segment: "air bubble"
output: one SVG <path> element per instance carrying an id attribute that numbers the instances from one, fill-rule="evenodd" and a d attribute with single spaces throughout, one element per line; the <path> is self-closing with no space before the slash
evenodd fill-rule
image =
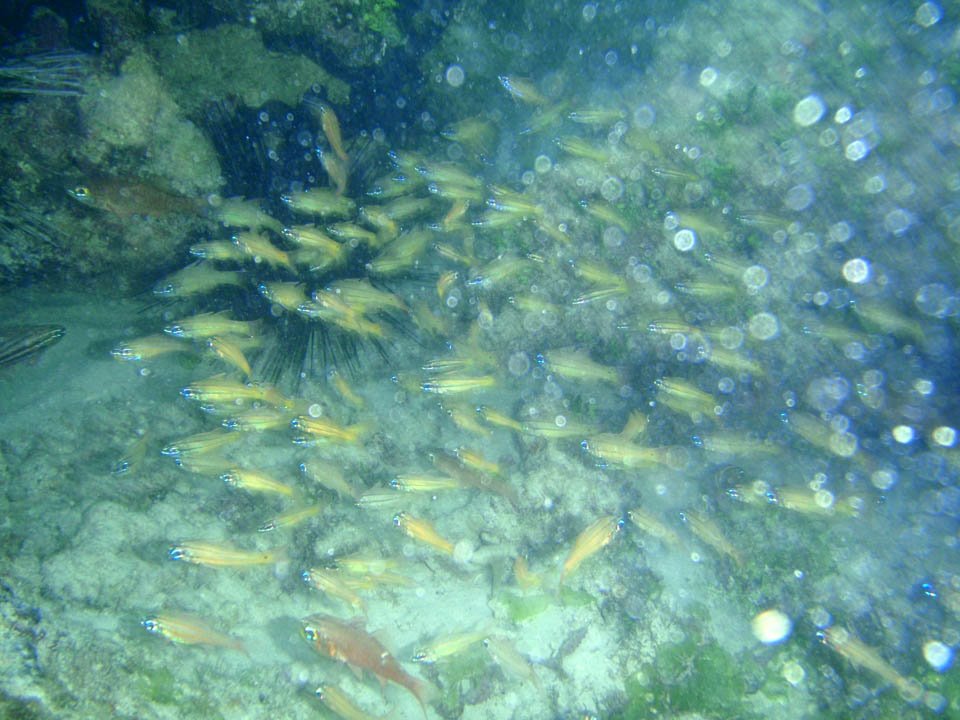
<path id="1" fill-rule="evenodd" d="M 856 162 L 861 160 L 869 154 L 869 146 L 862 140 L 855 140 L 847 145 L 845 149 L 845 157 L 852 162 Z"/>
<path id="2" fill-rule="evenodd" d="M 789 636 L 792 630 L 792 622 L 786 614 L 776 609 L 771 609 L 760 613 L 753 618 L 751 625 L 754 636 L 761 642 L 765 644 L 775 644 L 783 641 Z"/>
<path id="3" fill-rule="evenodd" d="M 915 15 L 915 20 L 917 24 L 924 28 L 928 28 L 934 25 L 940 21 L 942 17 L 942 9 L 936 3 L 930 2 L 925 2 L 917 8 Z"/>
<path id="4" fill-rule="evenodd" d="M 895 441 L 901 444 L 908 444 L 914 440 L 915 436 L 915 431 L 911 426 L 905 425 L 897 425 L 892 430 L 892 435 Z"/>
<path id="5" fill-rule="evenodd" d="M 862 284 L 870 281 L 871 271 L 869 262 L 862 258 L 854 258 L 844 263 L 842 270 L 842 274 L 845 280 L 854 284 Z"/>
<path id="6" fill-rule="evenodd" d="M 462 86 L 465 80 L 465 72 L 462 66 L 456 64 L 452 64 L 446 69 L 445 76 L 447 82 L 451 87 L 458 88 Z"/>
<path id="7" fill-rule="evenodd" d="M 622 197 L 624 190 L 624 185 L 620 179 L 612 176 L 605 179 L 601 185 L 601 194 L 608 202 L 613 203 L 617 201 Z"/>
<path id="8" fill-rule="evenodd" d="M 952 447 L 956 444 L 957 438 L 957 430 L 949 426 L 939 426 L 933 430 L 931 437 L 934 443 L 942 447 Z"/>
<path id="9" fill-rule="evenodd" d="M 529 369 L 531 364 L 529 356 L 523 352 L 518 352 L 511 355 L 508 360 L 508 371 L 515 376 L 523 376 Z"/>
<path id="10" fill-rule="evenodd" d="M 787 208 L 794 211 L 801 211 L 806 209 L 814 202 L 814 193 L 810 185 L 800 184 L 789 189 L 785 197 L 784 202 Z"/>
<path id="11" fill-rule="evenodd" d="M 603 243 L 605 247 L 610 249 L 622 246 L 626 239 L 626 235 L 622 229 L 616 226 L 609 226 L 604 231 L 602 237 Z"/>
<path id="12" fill-rule="evenodd" d="M 763 312 L 757 314 L 750 318 L 748 328 L 750 333 L 754 338 L 765 341 L 775 338 L 779 333 L 779 324 L 777 319 L 772 313 Z"/>
<path id="13" fill-rule="evenodd" d="M 826 111 L 826 106 L 823 100 L 817 95 L 809 95 L 798 102 L 794 109 L 793 116 L 794 122 L 802 127 L 808 127 L 816 123 L 821 120 Z"/>
<path id="14" fill-rule="evenodd" d="M 871 484 L 880 491 L 887 491 L 895 485 L 897 477 L 895 472 L 888 470 L 877 470 L 871 474 Z"/>
<path id="15" fill-rule="evenodd" d="M 674 234 L 673 243 L 676 249 L 682 252 L 687 252 L 693 249 L 696 244 L 696 235 L 694 231 L 685 227 Z"/>
<path id="16" fill-rule="evenodd" d="M 947 645 L 942 642 L 934 640 L 924 644 L 923 649 L 924 658 L 931 667 L 938 672 L 942 672 L 949 668 L 952 663 L 953 657 L 953 650 Z"/>
<path id="17" fill-rule="evenodd" d="M 769 280 L 769 273 L 763 266 L 757 265 L 753 265 L 745 270 L 742 276 L 742 280 L 750 292 L 754 293 L 766 286 Z"/>
<path id="18" fill-rule="evenodd" d="M 633 112 L 633 119 L 634 123 L 638 128 L 645 129 L 650 128 L 654 123 L 656 118 L 656 114 L 653 108 L 648 105 L 641 105 Z"/>

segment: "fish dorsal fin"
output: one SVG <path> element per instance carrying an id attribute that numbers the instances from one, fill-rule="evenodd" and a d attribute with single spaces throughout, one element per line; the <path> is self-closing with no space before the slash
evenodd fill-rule
<path id="1" fill-rule="evenodd" d="M 386 664 L 393 657 L 387 649 L 387 648 L 392 647 L 391 639 L 387 630 L 382 628 L 370 634 L 381 646 L 386 657 L 381 659 L 381 665 Z"/>
<path id="2" fill-rule="evenodd" d="M 365 618 L 361 614 L 348 620 L 347 623 L 351 628 L 356 630 L 365 632 L 366 622 Z"/>

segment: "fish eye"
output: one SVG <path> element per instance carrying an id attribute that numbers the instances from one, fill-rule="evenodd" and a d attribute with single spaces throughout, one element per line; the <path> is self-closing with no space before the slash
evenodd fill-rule
<path id="1" fill-rule="evenodd" d="M 76 199 L 81 200 L 90 199 L 90 192 L 88 188 L 84 186 L 77 186 L 71 190 L 71 193 Z"/>

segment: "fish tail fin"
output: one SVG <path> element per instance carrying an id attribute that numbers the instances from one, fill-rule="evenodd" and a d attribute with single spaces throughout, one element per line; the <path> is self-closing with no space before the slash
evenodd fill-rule
<path id="1" fill-rule="evenodd" d="M 440 693 L 438 688 L 431 683 L 421 680 L 416 680 L 413 685 L 412 690 L 420 705 L 423 712 L 424 718 L 428 718 L 427 707 L 438 699 Z"/>
<path id="2" fill-rule="evenodd" d="M 230 648 L 245 655 L 248 658 L 252 657 L 246 645 L 242 640 L 238 639 L 234 639 L 230 646 Z"/>

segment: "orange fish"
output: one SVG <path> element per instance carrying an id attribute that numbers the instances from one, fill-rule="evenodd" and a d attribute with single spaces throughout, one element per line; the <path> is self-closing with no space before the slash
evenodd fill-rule
<path id="1" fill-rule="evenodd" d="M 359 623 L 344 622 L 330 616 L 318 614 L 302 619 L 302 634 L 319 653 L 360 670 L 367 670 L 376 675 L 382 684 L 390 681 L 405 688 L 414 695 L 420 704 L 425 717 L 427 704 L 435 694 L 433 686 L 407 673 L 379 641 L 365 631 Z"/>

